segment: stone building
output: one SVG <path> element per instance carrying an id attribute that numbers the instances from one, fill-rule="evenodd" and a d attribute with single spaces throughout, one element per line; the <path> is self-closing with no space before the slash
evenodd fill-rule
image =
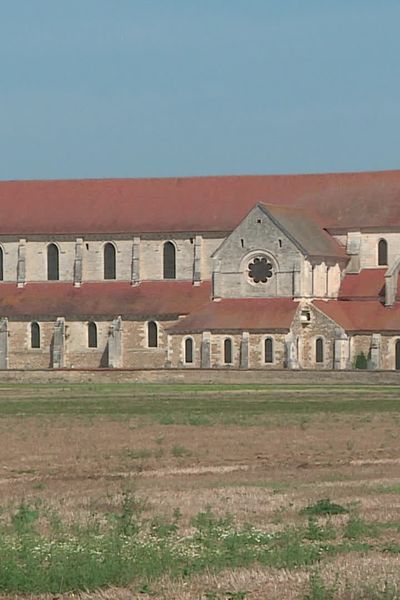
<path id="1" fill-rule="evenodd" d="M 358 367 L 389 370 L 400 369 L 400 312 L 399 293 L 400 245 L 400 171 L 314 175 L 218 177 L 159 179 L 0 182 L 0 368 L 210 368 L 275 369 L 348 369 Z"/>

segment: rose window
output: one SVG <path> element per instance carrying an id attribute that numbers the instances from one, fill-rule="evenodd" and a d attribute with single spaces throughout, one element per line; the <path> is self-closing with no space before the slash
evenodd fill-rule
<path id="1" fill-rule="evenodd" d="M 248 268 L 248 272 L 249 278 L 253 280 L 255 284 L 256 283 L 266 283 L 270 277 L 271 278 L 273 274 L 272 269 L 272 265 L 266 257 L 256 257 L 249 263 Z"/>

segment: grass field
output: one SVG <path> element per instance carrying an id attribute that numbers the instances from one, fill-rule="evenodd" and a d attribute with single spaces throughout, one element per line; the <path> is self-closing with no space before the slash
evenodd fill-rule
<path id="1" fill-rule="evenodd" d="M 148 385 L 130 384 L 88 385 L 0 385 L 0 591 L 5 599 L 31 594 L 45 598 L 101 598 L 105 599 L 226 600 L 296 599 L 307 600 L 393 600 L 400 597 L 400 395 L 398 387 L 382 386 Z"/>

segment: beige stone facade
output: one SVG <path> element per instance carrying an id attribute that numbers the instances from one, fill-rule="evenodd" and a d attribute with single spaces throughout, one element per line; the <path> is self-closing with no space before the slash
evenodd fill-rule
<path id="1" fill-rule="evenodd" d="M 0 369 L 78 369 L 82 368 L 179 369 L 344 370 L 364 366 L 372 370 L 400 370 L 400 315 L 398 282 L 400 267 L 400 216 L 391 205 L 390 221 L 379 222 L 360 212 L 360 224 L 342 221 L 350 209 L 342 203 L 335 218 L 334 207 L 324 207 L 332 227 L 324 226 L 316 213 L 317 195 L 310 213 L 307 202 L 285 206 L 285 201 L 268 203 L 257 197 L 234 222 L 228 218 L 235 205 L 227 192 L 224 196 L 226 220 L 212 212 L 218 204 L 219 184 L 203 192 L 208 195 L 208 218 L 200 195 L 191 205 L 196 217 L 190 217 L 191 196 L 183 195 L 175 207 L 177 222 L 187 224 L 168 229 L 163 222 L 152 227 L 154 198 L 150 194 L 147 221 L 136 229 L 127 212 L 124 221 L 106 231 L 103 225 L 56 228 L 58 224 L 32 231 L 29 226 L 0 230 Z M 135 204 L 138 217 L 148 209 L 140 194 Z M 161 191 L 157 193 L 161 199 L 157 206 L 164 211 Z M 204 284 L 209 285 L 209 294 L 204 296 Z M 120 215 L 116 199 L 115 212 Z"/>

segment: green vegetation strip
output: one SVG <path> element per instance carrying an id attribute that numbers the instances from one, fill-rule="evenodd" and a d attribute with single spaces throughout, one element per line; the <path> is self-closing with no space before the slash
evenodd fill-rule
<path id="1" fill-rule="evenodd" d="M 289 527 L 277 532 L 268 532 L 249 525 L 236 526 L 232 517 L 218 517 L 209 509 L 196 515 L 191 522 L 191 531 L 182 533 L 179 509 L 170 520 L 160 517 L 145 518 L 143 507 L 131 494 L 125 492 L 121 505 L 113 512 L 92 515 L 86 522 L 63 523 L 58 515 L 38 502 L 29 504 L 24 503 L 11 513 L 3 510 L 0 522 L 0 592 L 57 593 L 78 590 L 93 590 L 105 586 L 123 586 L 133 584 L 143 589 L 165 576 L 175 579 L 183 579 L 205 571 L 216 573 L 227 568 L 246 567 L 256 564 L 286 569 L 317 564 L 326 557 L 349 552 L 382 552 L 399 553 L 399 545 L 379 543 L 380 528 L 378 524 L 368 524 L 345 508 L 346 519 L 341 527 L 330 525 L 329 516 L 340 512 L 337 505 L 325 499 L 313 507 L 307 507 L 308 521 L 301 526 Z M 392 525 L 398 532 L 398 524 Z"/>
<path id="2" fill-rule="evenodd" d="M 400 412 L 400 396 L 398 387 L 386 386 L 276 386 L 245 385 L 240 386 L 192 385 L 163 385 L 121 384 L 96 385 L 92 384 L 62 385 L 4 385 L 0 386 L 0 417 L 14 416 L 41 416 L 45 415 L 130 417 L 147 418 L 164 424 L 185 423 L 196 425 L 218 423 L 254 423 L 264 416 L 284 414 L 306 415 L 322 413 L 354 414 L 367 413 Z"/>

